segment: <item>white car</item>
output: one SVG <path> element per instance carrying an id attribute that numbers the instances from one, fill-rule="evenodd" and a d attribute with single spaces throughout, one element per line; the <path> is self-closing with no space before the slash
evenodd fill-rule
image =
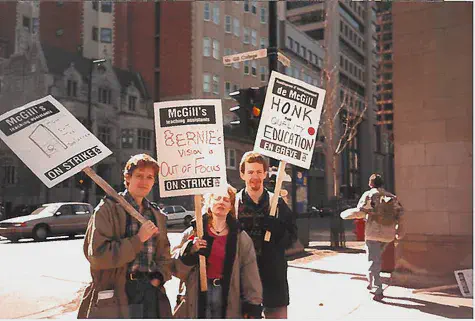
<path id="1" fill-rule="evenodd" d="M 183 224 L 187 227 L 190 226 L 191 221 L 195 218 L 195 212 L 186 210 L 183 206 L 177 205 L 164 205 L 166 206 L 162 207 L 162 211 L 166 214 L 167 218 L 167 226 L 171 226 L 175 224 Z"/>

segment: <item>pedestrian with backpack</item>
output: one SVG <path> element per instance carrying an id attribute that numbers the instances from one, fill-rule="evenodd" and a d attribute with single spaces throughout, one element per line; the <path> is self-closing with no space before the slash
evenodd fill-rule
<path id="1" fill-rule="evenodd" d="M 373 299 L 380 302 L 384 297 L 383 293 L 382 282 L 380 277 L 381 267 L 381 256 L 388 244 L 395 239 L 400 239 L 403 235 L 403 228 L 400 223 L 401 216 L 403 215 L 403 209 L 396 196 L 386 191 L 383 187 L 383 180 L 380 174 L 372 174 L 369 179 L 369 184 L 370 190 L 366 191 L 361 197 L 356 208 L 347 209 L 339 215 L 344 219 L 358 219 L 363 218 L 366 220 L 365 229 L 365 235 L 366 251 L 368 259 L 368 268 L 367 277 L 369 282 L 367 289 L 372 290 L 373 286 L 377 288 Z"/>

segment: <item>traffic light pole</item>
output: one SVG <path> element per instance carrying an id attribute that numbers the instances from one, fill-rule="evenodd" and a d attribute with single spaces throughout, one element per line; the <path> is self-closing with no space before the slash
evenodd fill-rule
<path id="1" fill-rule="evenodd" d="M 268 50 L 269 68 L 269 77 L 272 71 L 278 71 L 278 53 L 277 32 L 278 28 L 277 9 L 277 1 L 270 0 L 269 3 L 269 46 Z M 296 190 L 297 186 L 296 181 L 296 176 L 297 170 L 294 164 L 292 167 L 291 181 L 292 189 L 291 198 L 292 210 L 296 213 L 296 206 L 297 202 L 296 195 Z M 270 159 L 270 166 L 278 166 L 278 161 L 274 159 Z"/>

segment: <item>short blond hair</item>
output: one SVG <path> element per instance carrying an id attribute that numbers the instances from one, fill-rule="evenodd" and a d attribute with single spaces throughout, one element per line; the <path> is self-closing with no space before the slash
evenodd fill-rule
<path id="1" fill-rule="evenodd" d="M 208 215 L 209 224 L 207 225 L 211 224 L 212 220 L 212 215 L 211 208 L 212 200 L 215 194 L 211 193 L 210 193 L 203 195 L 203 207 L 205 211 Z M 227 184 L 227 192 L 230 198 L 231 205 L 230 214 L 235 217 L 236 215 L 235 211 L 235 207 L 236 195 L 237 191 L 234 187 L 229 184 Z"/>

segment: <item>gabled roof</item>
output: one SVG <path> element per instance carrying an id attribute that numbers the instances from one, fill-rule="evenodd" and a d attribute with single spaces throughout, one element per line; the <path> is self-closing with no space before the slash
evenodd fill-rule
<path id="1" fill-rule="evenodd" d="M 83 56 L 77 53 L 69 52 L 63 49 L 45 44 L 41 44 L 48 69 L 51 73 L 62 75 L 65 70 L 69 68 L 71 63 L 74 63 L 74 67 L 82 76 L 85 81 L 89 75 L 90 59 Z M 121 69 L 120 68 L 112 67 L 123 90 L 132 83 L 140 92 L 142 96 L 146 99 L 150 97 L 139 73 Z"/>

